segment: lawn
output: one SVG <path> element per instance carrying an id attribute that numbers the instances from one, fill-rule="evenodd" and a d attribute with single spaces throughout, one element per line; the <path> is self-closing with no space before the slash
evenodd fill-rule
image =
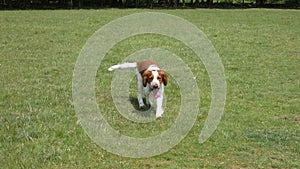
<path id="1" fill-rule="evenodd" d="M 190 10 L 168 10 L 109 9 L 99 10 L 0 11 L 0 79 L 1 83 L 0 100 L 0 168 L 300 168 L 300 28 L 300 14 L 298 10 L 273 10 L 263 9 L 229 10 L 202 9 Z M 111 96 L 111 82 L 114 74 L 107 71 L 107 67 L 123 60 L 133 53 L 146 48 L 161 48 L 177 54 L 190 68 L 195 77 L 200 93 L 199 113 L 193 127 L 183 140 L 168 151 L 157 156 L 145 158 L 131 158 L 118 156 L 107 151 L 95 143 L 86 133 L 80 124 L 75 112 L 72 95 L 72 77 L 77 58 L 88 39 L 101 27 L 113 20 L 126 15 L 145 11 L 168 13 L 186 19 L 204 32 L 213 44 L 224 65 L 227 85 L 227 93 L 225 111 L 217 129 L 209 139 L 201 145 L 198 141 L 200 132 L 203 126 L 209 110 L 211 99 L 211 89 L 208 74 L 203 64 L 197 61 L 194 53 L 180 42 L 170 38 L 153 34 L 134 36 L 124 40 L 114 46 L 103 59 L 96 75 L 96 99 L 103 114 L 108 123 L 122 134 L 134 137 L 145 137 L 154 136 L 171 127 L 178 114 L 181 96 L 177 82 L 171 76 L 166 91 L 167 99 L 165 116 L 160 120 L 142 124 L 129 121 L 117 112 Z M 135 78 L 130 85 L 131 104 L 137 107 Z"/>

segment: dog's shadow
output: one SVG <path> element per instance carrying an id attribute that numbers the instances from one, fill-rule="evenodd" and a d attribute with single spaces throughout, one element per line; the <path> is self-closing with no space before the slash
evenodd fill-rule
<path id="1" fill-rule="evenodd" d="M 155 114 L 155 112 L 153 106 L 147 105 L 145 104 L 145 106 L 141 108 L 139 108 L 139 106 L 138 99 L 136 97 L 130 96 L 129 99 L 130 103 L 131 103 L 135 110 L 131 113 L 135 113 L 141 116 L 145 117 L 149 117 L 152 115 L 150 114 Z M 143 98 L 144 104 L 145 102 L 146 104 L 145 98 Z"/>

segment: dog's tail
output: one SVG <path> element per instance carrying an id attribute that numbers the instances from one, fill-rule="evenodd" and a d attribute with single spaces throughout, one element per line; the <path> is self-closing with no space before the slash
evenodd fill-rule
<path id="1" fill-rule="evenodd" d="M 136 68 L 137 67 L 137 63 L 124 63 L 120 64 L 114 65 L 107 69 L 110 71 L 112 71 L 117 69 L 121 69 Z"/>

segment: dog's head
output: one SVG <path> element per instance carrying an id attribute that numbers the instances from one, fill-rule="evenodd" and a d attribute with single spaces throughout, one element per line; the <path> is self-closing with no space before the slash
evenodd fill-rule
<path id="1" fill-rule="evenodd" d="M 142 75 L 143 82 L 143 86 L 146 87 L 148 83 L 153 91 L 155 89 L 159 89 L 161 86 L 162 83 L 165 87 L 166 86 L 168 81 L 167 78 L 167 74 L 162 70 L 157 70 L 149 71 L 151 70 L 146 70 Z"/>

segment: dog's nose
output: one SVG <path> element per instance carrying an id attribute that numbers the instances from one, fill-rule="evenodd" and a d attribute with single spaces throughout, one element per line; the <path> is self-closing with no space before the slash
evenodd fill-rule
<path id="1" fill-rule="evenodd" d="M 155 89 L 159 88 L 158 87 L 158 85 L 156 84 L 152 87 Z"/>

